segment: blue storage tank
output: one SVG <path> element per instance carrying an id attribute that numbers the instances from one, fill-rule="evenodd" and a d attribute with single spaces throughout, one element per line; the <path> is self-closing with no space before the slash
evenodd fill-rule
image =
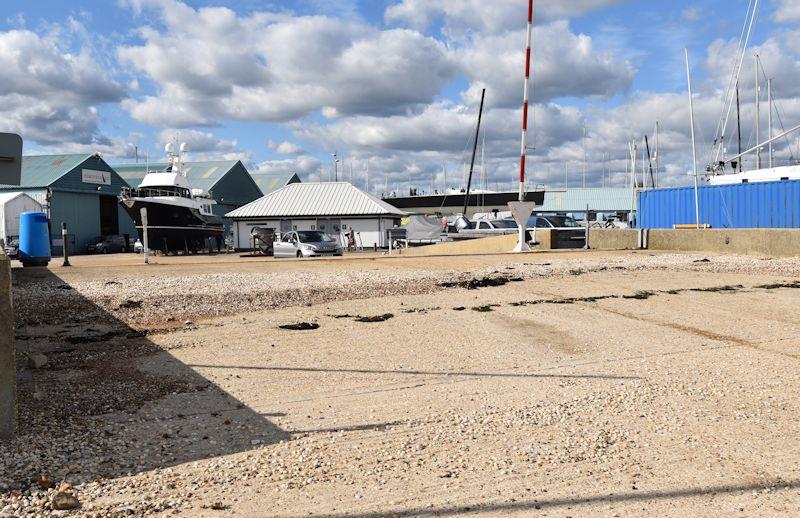
<path id="1" fill-rule="evenodd" d="M 48 219 L 47 214 L 40 212 L 24 212 L 20 214 L 19 236 L 19 258 L 24 266 L 46 266 L 49 262 L 51 257 L 50 252 L 50 239 Z"/>

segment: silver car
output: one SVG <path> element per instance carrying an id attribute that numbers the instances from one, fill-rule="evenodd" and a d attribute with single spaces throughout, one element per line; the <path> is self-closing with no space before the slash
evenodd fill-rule
<path id="1" fill-rule="evenodd" d="M 325 232 L 316 230 L 308 231 L 294 231 L 283 234 L 280 239 L 275 241 L 273 245 L 275 258 L 296 258 L 326 256 L 339 256 L 343 255 L 343 247 L 339 241 Z"/>

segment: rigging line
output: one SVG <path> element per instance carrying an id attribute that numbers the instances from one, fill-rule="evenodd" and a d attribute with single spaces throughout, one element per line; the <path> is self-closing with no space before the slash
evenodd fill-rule
<path id="1" fill-rule="evenodd" d="M 744 39 L 745 33 L 751 14 L 752 4 L 753 0 L 749 0 L 745 18 L 741 29 L 736 51 L 733 60 L 733 66 L 723 102 L 727 101 L 728 97 L 731 92 L 731 82 L 735 77 L 737 82 L 739 73 L 737 63 L 740 59 L 740 55 L 744 52 L 742 48 L 742 44 Z M 726 116 L 723 109 L 723 113 L 721 113 L 715 131 L 715 141 L 719 137 L 721 127 Z M 713 147 L 710 155 L 713 154 Z"/>
<path id="2" fill-rule="evenodd" d="M 730 92 L 732 87 L 731 84 L 735 84 L 734 78 L 738 81 L 744 59 L 746 50 L 749 44 L 752 33 L 753 26 L 757 17 L 759 4 L 759 0 L 754 0 L 752 12 L 751 15 L 748 7 L 748 13 L 750 16 L 749 25 L 743 46 L 740 46 L 740 53 L 738 65 L 730 80 L 725 100 L 727 103 L 727 108 L 723 118 L 724 122 L 720 121 L 722 128 L 721 132 L 714 135 L 719 136 L 722 144 L 717 147 L 716 154 L 713 161 L 715 162 L 719 161 L 719 154 L 724 148 L 724 140 L 722 140 L 726 131 L 733 103 L 733 97 Z M 747 17 L 744 24 L 747 25 Z"/>
<path id="3" fill-rule="evenodd" d="M 778 121 L 782 131 L 786 131 L 780 112 L 780 102 L 776 99 L 774 87 L 773 88 L 773 100 L 772 98 L 775 114 L 777 115 Z M 792 148 L 792 145 L 788 137 L 788 135 L 784 135 L 784 139 L 786 142 L 790 155 L 790 159 L 794 161 L 795 159 L 794 152 Z M 763 78 L 768 82 L 767 74 L 762 62 L 760 62 L 760 67 Z"/>
<path id="4" fill-rule="evenodd" d="M 789 160 L 796 161 L 794 150 L 791 142 L 789 139 L 789 135 L 784 135 L 783 139 L 786 141 L 786 145 L 789 149 Z M 783 118 L 781 117 L 780 106 L 778 103 L 775 103 L 775 113 L 778 117 L 778 122 L 781 126 L 781 131 L 786 131 L 786 127 L 783 124 Z"/>
<path id="5" fill-rule="evenodd" d="M 782 131 L 786 131 L 781 114 L 780 108 L 780 104 L 774 101 L 775 114 L 777 115 L 778 121 Z M 784 135 L 784 139 L 786 142 L 790 155 L 790 160 L 794 161 L 796 160 L 794 150 L 790 140 L 789 141 L 788 135 Z"/>
<path id="6" fill-rule="evenodd" d="M 744 38 L 747 25 L 751 15 L 752 4 L 753 0 L 749 0 L 748 6 L 740 34 L 736 52 L 733 61 L 733 67 L 723 102 L 723 106 L 730 96 L 732 103 L 733 97 L 732 88 L 738 81 L 738 77 L 740 73 L 740 64 L 737 64 L 737 61 L 741 61 L 740 56 L 743 56 L 744 52 L 742 45 Z M 725 107 L 721 114 L 714 132 L 714 141 L 709 151 L 708 160 L 710 164 L 718 141 L 724 140 L 720 133 L 724 134 L 725 129 L 720 130 L 730 113 L 730 109 L 725 113 Z"/>
<path id="7" fill-rule="evenodd" d="M 754 5 L 753 0 L 749 0 L 748 7 L 737 47 L 736 57 L 734 59 L 734 65 L 724 99 L 727 104 L 715 130 L 715 145 L 717 144 L 715 160 L 718 160 L 720 151 L 724 152 L 724 138 L 726 133 L 734 98 L 733 91 L 739 79 L 747 47 L 748 47 L 760 0 L 756 0 Z M 749 27 L 745 34 L 745 27 Z M 714 146 L 712 146 L 712 153 L 713 155 Z"/>

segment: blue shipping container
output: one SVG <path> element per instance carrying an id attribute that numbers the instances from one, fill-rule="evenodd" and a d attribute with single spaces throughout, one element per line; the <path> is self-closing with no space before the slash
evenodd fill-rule
<path id="1" fill-rule="evenodd" d="M 700 224 L 708 224 L 713 228 L 800 228 L 800 180 L 745 183 L 727 185 L 701 186 L 698 190 L 699 196 Z M 638 226 L 642 228 L 655 228 L 670 229 L 675 225 L 696 224 L 695 205 L 695 195 L 693 187 L 648 190 L 639 193 Z"/>

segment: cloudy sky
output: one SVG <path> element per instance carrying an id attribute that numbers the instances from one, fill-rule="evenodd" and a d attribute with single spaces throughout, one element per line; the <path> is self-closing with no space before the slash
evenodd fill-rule
<path id="1" fill-rule="evenodd" d="M 0 130 L 21 133 L 27 153 L 101 151 L 110 162 L 131 161 L 135 146 L 152 160 L 163 159 L 163 144 L 172 139 L 189 142 L 194 158 L 241 158 L 252 171 L 292 170 L 306 180 L 327 180 L 332 176 L 334 150 L 342 157 L 340 173 L 372 191 L 443 188 L 462 185 L 482 87 L 488 91 L 481 146 L 487 187 L 509 189 L 517 173 L 527 1 L 523 0 L 227 0 L 6 0 L 0 27 Z M 556 187 L 582 185 L 586 145 L 586 185 L 624 185 L 628 141 L 653 135 L 655 121 L 660 121 L 662 185 L 686 185 L 691 164 L 688 107 L 683 48 L 688 47 L 692 63 L 701 168 L 708 162 L 748 5 L 748 0 L 675 0 L 671 2 L 608 0 L 550 0 L 537 2 L 530 163 L 531 182 Z M 743 146 L 755 143 L 755 51 L 762 56 L 763 77 L 774 78 L 775 130 L 800 124 L 800 0 L 762 0 L 740 79 Z M 779 164 L 800 156 L 796 136 L 775 147 Z M 730 139 L 729 153 L 739 146 Z M 766 135 L 766 107 L 762 127 Z"/>

